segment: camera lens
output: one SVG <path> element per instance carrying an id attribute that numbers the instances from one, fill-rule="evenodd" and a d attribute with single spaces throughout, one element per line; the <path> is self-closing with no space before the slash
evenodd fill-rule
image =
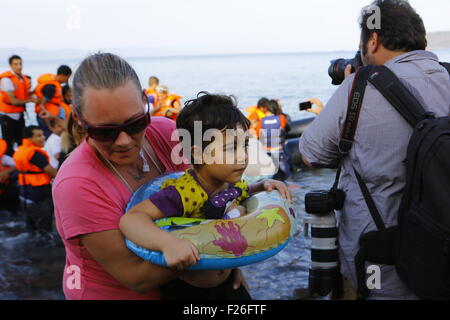
<path id="1" fill-rule="evenodd" d="M 338 243 L 337 239 L 338 235 L 338 231 L 335 217 L 333 213 L 330 213 L 326 216 L 320 216 L 314 215 L 310 217 L 311 233 L 311 264 L 309 272 L 309 290 L 311 294 L 316 293 L 322 296 L 326 296 L 332 292 L 336 286 L 336 281 L 338 281 L 339 269 Z"/>
<path id="2" fill-rule="evenodd" d="M 341 85 L 345 78 L 345 69 L 347 65 L 352 65 L 352 72 L 356 71 L 355 70 L 353 66 L 354 62 L 354 59 L 338 59 L 332 61 L 330 66 L 329 69 L 329 75 L 332 79 L 332 84 L 335 85 Z"/>
<path id="3" fill-rule="evenodd" d="M 316 293 L 320 296 L 324 297 L 328 295 L 338 286 L 337 282 L 339 278 L 339 271 L 336 267 L 332 269 L 311 269 L 309 275 L 309 290 L 311 294 Z"/>
<path id="4" fill-rule="evenodd" d="M 361 58 L 360 50 L 358 51 L 353 59 L 340 59 L 332 60 L 329 68 L 328 73 L 332 80 L 332 85 L 341 85 L 345 78 L 345 69 L 347 65 L 352 65 L 352 74 L 359 67 L 363 65 Z"/>

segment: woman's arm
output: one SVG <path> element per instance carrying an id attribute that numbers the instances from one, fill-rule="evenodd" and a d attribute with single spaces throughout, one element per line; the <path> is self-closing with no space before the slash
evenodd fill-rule
<path id="1" fill-rule="evenodd" d="M 93 180 L 85 177 L 68 177 L 62 179 L 57 177 L 53 187 L 53 196 L 55 207 L 55 213 L 58 217 L 60 235 L 65 239 L 79 239 L 81 243 L 88 251 L 94 260 L 101 265 L 103 269 L 124 286 L 139 293 L 145 293 L 162 285 L 176 278 L 180 274 L 174 270 L 156 265 L 142 259 L 127 248 L 124 237 L 118 227 L 119 220 L 122 215 L 122 208 L 118 206 L 110 199 L 110 195 Z M 62 172 L 61 178 L 64 174 L 64 168 Z"/>
<path id="2" fill-rule="evenodd" d="M 123 235 L 118 229 L 108 231 L 92 233 L 80 236 L 81 243 L 89 252 L 94 259 L 113 277 L 126 287 L 139 293 L 146 293 L 151 290 L 155 289 L 177 277 L 179 273 L 173 270 L 155 265 L 138 257 L 126 247 Z"/>

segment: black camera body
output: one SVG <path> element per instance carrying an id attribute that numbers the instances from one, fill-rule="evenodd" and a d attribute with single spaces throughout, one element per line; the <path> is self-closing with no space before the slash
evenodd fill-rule
<path id="1" fill-rule="evenodd" d="M 357 67 L 358 68 L 364 65 L 363 64 L 360 51 L 358 51 L 353 59 L 340 59 L 332 60 L 329 68 L 328 73 L 332 80 L 332 85 L 341 85 L 345 78 L 345 69 L 347 65 L 352 65 L 352 73 L 356 71 Z"/>
<path id="2" fill-rule="evenodd" d="M 327 190 L 322 190 L 310 192 L 305 195 L 305 209 L 308 214 L 323 215 L 327 215 L 334 210 L 341 210 L 343 206 L 345 199 L 345 193 L 343 190 L 335 189 Z"/>
<path id="3" fill-rule="evenodd" d="M 305 111 L 309 109 L 311 109 L 312 105 L 313 104 L 309 101 L 305 101 L 307 102 L 301 102 L 299 105 L 299 110 L 301 111 Z"/>

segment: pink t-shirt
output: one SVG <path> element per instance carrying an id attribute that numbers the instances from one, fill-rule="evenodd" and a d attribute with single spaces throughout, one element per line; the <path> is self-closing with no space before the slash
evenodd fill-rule
<path id="1" fill-rule="evenodd" d="M 139 294 L 125 287 L 102 268 L 92 257 L 86 248 L 82 246 L 78 236 L 85 234 L 119 229 L 119 221 L 132 194 L 119 178 L 109 171 L 98 158 L 85 140 L 71 155 L 61 167 L 53 184 L 53 197 L 57 230 L 63 240 L 66 251 L 66 261 L 63 279 L 63 289 L 67 299 L 98 300 L 131 299 L 135 300 L 160 298 L 159 290 L 153 290 L 145 294 Z M 179 142 L 171 141 L 171 134 L 175 129 L 175 123 L 163 117 L 154 117 L 146 132 L 146 137 L 155 153 L 165 167 L 167 173 L 187 170 L 187 165 L 174 165 L 171 159 L 172 148 Z M 77 282 L 78 276 L 81 281 Z"/>

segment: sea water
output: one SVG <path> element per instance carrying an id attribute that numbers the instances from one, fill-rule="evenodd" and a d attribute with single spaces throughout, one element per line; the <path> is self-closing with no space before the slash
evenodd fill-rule
<path id="1" fill-rule="evenodd" d="M 163 85 L 167 85 L 171 92 L 181 95 L 183 101 L 195 98 L 199 92 L 221 93 L 235 96 L 241 109 L 255 105 L 259 98 L 280 99 L 284 112 L 290 114 L 293 120 L 310 115 L 306 111 L 299 112 L 298 104 L 313 97 L 317 98 L 326 103 L 337 87 L 332 86 L 327 73 L 330 60 L 338 58 L 351 58 L 355 54 L 351 52 L 327 53 L 275 54 L 257 55 L 175 57 L 141 58 L 131 58 L 127 59 L 136 70 L 143 86 L 147 86 L 148 78 L 153 75 L 158 77 Z M 0 291 L 0 299 L 63 299 L 61 284 L 65 256 L 63 247 L 46 244 L 45 240 L 34 237 L 25 231 L 25 227 L 21 217 L 11 216 L 4 212 L 0 212 Z M 329 188 L 334 180 L 334 170 L 325 170 L 302 169 L 293 175 L 288 183 L 294 198 L 293 206 L 298 216 L 298 232 L 285 249 L 275 256 L 258 264 L 242 268 L 250 288 L 250 293 L 254 299 L 295 299 L 305 297 L 304 293 L 308 285 L 308 272 L 310 260 L 310 238 L 303 236 L 302 218 L 304 214 L 304 196 L 308 191 Z M 24 61 L 24 73 L 32 76 L 34 84 L 39 74 L 54 72 L 60 64 L 67 64 L 75 70 L 83 57 L 78 60 L 66 60 Z M 35 124 L 36 120 L 33 107 L 29 105 L 26 120 L 27 124 Z M 450 50 L 440 50 L 436 52 L 442 61 L 450 61 Z M 0 71 L 8 67 L 4 64 L 0 64 Z"/>

